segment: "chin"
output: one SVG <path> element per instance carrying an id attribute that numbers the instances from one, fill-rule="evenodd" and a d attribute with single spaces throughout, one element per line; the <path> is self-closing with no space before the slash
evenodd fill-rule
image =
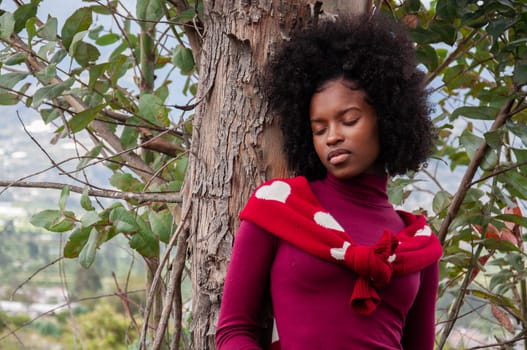
<path id="1" fill-rule="evenodd" d="M 343 180 L 350 179 L 361 176 L 366 175 L 383 175 L 383 172 L 379 170 L 375 169 L 360 170 L 342 169 L 334 169 L 332 170 L 328 170 L 328 172 L 332 174 L 335 178 Z"/>

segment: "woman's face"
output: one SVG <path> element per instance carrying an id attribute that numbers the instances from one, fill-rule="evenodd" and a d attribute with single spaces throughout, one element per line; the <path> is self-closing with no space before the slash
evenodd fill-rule
<path id="1" fill-rule="evenodd" d="M 364 90 L 354 88 L 354 83 L 341 79 L 325 82 L 318 91 L 312 96 L 310 106 L 310 121 L 315 151 L 328 172 L 340 179 L 347 179 L 365 173 L 383 173 L 377 162 L 380 152 L 380 147 L 375 108 L 366 101 L 367 96 Z"/>

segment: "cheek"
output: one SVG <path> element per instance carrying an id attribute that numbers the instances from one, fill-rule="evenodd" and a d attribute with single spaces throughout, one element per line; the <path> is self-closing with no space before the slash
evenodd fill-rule
<path id="1" fill-rule="evenodd" d="M 321 144 L 319 140 L 318 142 L 316 137 L 312 137 L 312 141 L 313 147 L 316 153 L 317 153 L 318 155 L 321 150 Z"/>

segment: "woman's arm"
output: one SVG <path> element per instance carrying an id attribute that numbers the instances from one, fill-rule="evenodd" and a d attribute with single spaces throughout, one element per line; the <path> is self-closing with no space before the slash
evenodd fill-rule
<path id="1" fill-rule="evenodd" d="M 216 345 L 218 350 L 245 350 L 262 349 L 259 342 L 266 331 L 263 322 L 265 309 L 269 296 L 269 276 L 277 243 L 277 239 L 257 226 L 247 221 L 242 221 L 235 237 L 234 245 L 224 286 L 224 291 L 221 304 L 220 313 L 216 334 Z"/>
<path id="2" fill-rule="evenodd" d="M 403 332 L 403 338 L 401 342 L 404 350 L 433 350 L 435 337 L 435 311 L 439 274 L 437 262 L 421 271 L 421 282 L 418 294 L 407 316 L 405 326 Z"/>

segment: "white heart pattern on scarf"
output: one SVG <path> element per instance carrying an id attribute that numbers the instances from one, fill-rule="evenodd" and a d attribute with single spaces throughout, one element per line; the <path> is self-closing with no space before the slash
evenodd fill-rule
<path id="1" fill-rule="evenodd" d="M 423 236 L 430 237 L 432 233 L 431 228 L 427 225 L 426 225 L 421 229 L 417 230 L 414 236 Z"/>
<path id="2" fill-rule="evenodd" d="M 389 263 L 393 263 L 394 262 L 396 258 L 396 254 L 393 254 L 389 256 L 387 260 Z"/>
<path id="3" fill-rule="evenodd" d="M 257 199 L 272 200 L 277 201 L 285 204 L 285 203 L 291 192 L 291 186 L 285 182 L 281 181 L 275 181 L 269 185 L 262 186 L 256 191 L 255 196 Z"/>
<path id="4" fill-rule="evenodd" d="M 344 230 L 340 225 L 333 217 L 332 215 L 326 212 L 323 212 L 319 211 L 314 214 L 314 221 L 321 226 L 326 228 L 344 232 Z"/>
<path id="5" fill-rule="evenodd" d="M 342 247 L 340 248 L 332 248 L 330 249 L 330 253 L 333 258 L 337 260 L 343 260 L 345 259 L 345 255 L 347 250 L 350 245 L 350 243 L 348 242 L 344 242 Z"/>

